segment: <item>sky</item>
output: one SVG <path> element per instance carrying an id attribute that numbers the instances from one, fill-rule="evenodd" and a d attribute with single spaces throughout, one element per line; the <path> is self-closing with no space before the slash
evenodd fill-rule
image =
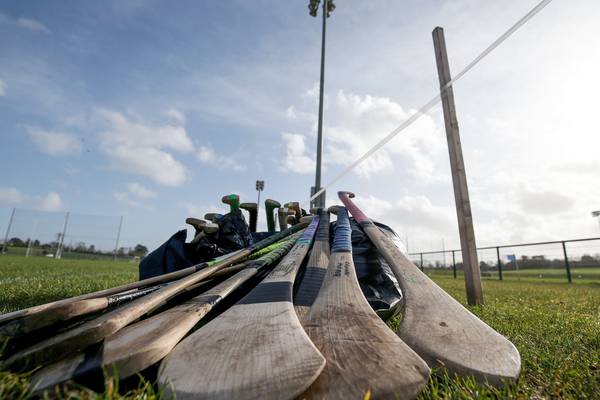
<path id="1" fill-rule="evenodd" d="M 113 242 L 119 219 L 123 215 L 122 246 L 142 243 L 153 249 L 185 225 L 184 218 L 227 209 L 219 200 L 223 194 L 239 193 L 243 201 L 256 201 L 255 180 L 266 181 L 262 199 L 307 202 L 314 179 L 320 47 L 320 20 L 308 16 L 307 1 L 97 1 L 0 1 L 0 233 L 5 231 L 12 208 L 58 212 L 52 216 L 23 210 L 13 230 L 24 236 L 52 218 L 59 227 L 67 210 L 81 233 L 72 235 L 76 240 Z M 600 3 L 596 0 L 554 1 L 453 87 L 478 246 L 600 236 L 600 223 L 589 214 L 600 207 L 600 134 L 596 116 L 600 77 Z M 539 1 L 535 0 L 438 0 L 376 1 L 341 0 L 328 22 L 324 127 L 323 183 L 328 182 L 439 91 L 431 33 L 435 26 L 444 26 L 451 70 L 455 74 Z M 326 205 L 337 204 L 336 190 L 353 190 L 358 205 L 371 217 L 392 226 L 407 243 L 411 252 L 460 247 L 442 110 L 437 106 L 358 168 L 330 188 Z M 261 212 L 259 228 L 267 226 Z"/>

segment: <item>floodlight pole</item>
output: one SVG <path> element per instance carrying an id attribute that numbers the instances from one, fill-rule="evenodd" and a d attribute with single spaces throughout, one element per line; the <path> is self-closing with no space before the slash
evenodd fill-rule
<path id="1" fill-rule="evenodd" d="M 322 28 L 321 64 L 320 75 L 319 111 L 318 120 L 317 154 L 316 159 L 316 171 L 314 193 L 311 193 L 311 197 L 315 193 L 321 189 L 321 175 L 322 153 L 322 147 L 323 139 L 322 135 L 323 121 L 323 113 L 324 85 L 325 63 L 326 24 L 328 9 L 328 0 L 323 0 L 322 19 L 323 17 Z M 313 206 L 318 207 L 325 207 L 325 192 L 324 192 L 313 201 Z"/>
<path id="2" fill-rule="evenodd" d="M 257 206 L 257 218 L 258 218 L 260 206 L 260 201 L 261 191 L 265 190 L 264 189 L 264 181 L 260 180 L 257 180 L 256 183 L 256 189 L 258 193 Z"/>
<path id="3" fill-rule="evenodd" d="M 470 305 L 483 305 L 483 295 L 480 269 L 478 261 L 476 244 L 466 176 L 455 106 L 452 86 L 447 86 L 451 79 L 443 28 L 437 26 L 432 33 L 439 79 L 447 139 L 451 168 L 460 238 L 463 261 L 467 299 Z"/>

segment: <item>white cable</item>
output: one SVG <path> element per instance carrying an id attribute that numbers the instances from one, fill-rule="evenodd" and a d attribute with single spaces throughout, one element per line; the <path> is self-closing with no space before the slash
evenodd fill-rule
<path id="1" fill-rule="evenodd" d="M 398 134 L 404 130 L 432 108 L 441 100 L 441 94 L 456 82 L 507 39 L 516 31 L 548 5 L 553 0 L 543 0 L 526 14 L 483 51 L 450 81 L 440 89 L 440 93 L 435 96 L 415 112 L 405 121 L 377 143 L 370 149 L 336 176 L 309 199 L 309 203 L 316 198 L 332 185 L 351 171 L 378 150 L 385 145 Z"/>

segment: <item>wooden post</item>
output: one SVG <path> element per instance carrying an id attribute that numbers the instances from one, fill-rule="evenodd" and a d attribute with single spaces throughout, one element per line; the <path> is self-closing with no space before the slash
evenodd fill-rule
<path id="1" fill-rule="evenodd" d="M 449 153 L 459 229 L 467 295 L 467 300 L 470 305 L 483 305 L 483 296 L 480 271 L 477 254 L 468 189 L 457 120 L 452 85 L 448 85 L 451 79 L 443 29 L 438 27 L 432 32 L 438 72 Z"/>
<path id="2" fill-rule="evenodd" d="M 456 269 L 455 252 L 455 251 L 453 249 L 452 253 L 453 267 L 453 276 L 455 280 L 457 276 Z"/>

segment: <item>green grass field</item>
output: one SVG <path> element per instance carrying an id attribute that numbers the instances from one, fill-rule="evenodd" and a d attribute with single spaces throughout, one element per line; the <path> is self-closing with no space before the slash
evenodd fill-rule
<path id="1" fill-rule="evenodd" d="M 571 285 L 553 281 L 506 280 L 501 282 L 493 279 L 483 279 L 486 306 L 469 308 L 495 329 L 510 339 L 519 349 L 522 359 L 522 374 L 517 384 L 500 389 L 477 384 L 471 380 L 453 377 L 437 372 L 421 395 L 421 399 L 438 398 L 455 399 L 488 398 L 550 399 L 557 398 L 598 399 L 600 391 L 600 283 Z M 102 261 L 60 260 L 3 256 L 0 260 L 0 312 L 6 312 L 64 297 L 71 296 L 131 281 L 137 279 L 137 265 Z M 120 394 L 115 383 L 108 381 L 106 393 L 96 394 L 81 387 L 71 386 L 55 396 L 59 398 L 138 399 L 160 398 L 150 383 L 141 381 L 140 388 Z M 27 398 L 27 376 L 0 371 L 0 399 Z M 432 274 L 432 278 L 443 288 L 464 304 L 464 282 L 460 279 L 453 279 L 451 275 Z M 393 327 L 397 321 L 391 321 Z"/>
<path id="2" fill-rule="evenodd" d="M 553 283 L 568 282 L 565 268 L 537 268 L 535 269 L 527 269 L 515 271 L 513 270 L 503 271 L 503 279 L 510 281 L 545 282 Z M 600 284 L 600 268 L 571 268 L 572 283 L 594 284 L 595 283 Z M 452 269 L 443 269 L 425 268 L 423 271 L 431 277 L 452 277 Z M 482 271 L 482 280 L 499 280 L 499 276 L 497 271 Z M 462 271 L 457 271 L 457 277 L 462 279 Z"/>

